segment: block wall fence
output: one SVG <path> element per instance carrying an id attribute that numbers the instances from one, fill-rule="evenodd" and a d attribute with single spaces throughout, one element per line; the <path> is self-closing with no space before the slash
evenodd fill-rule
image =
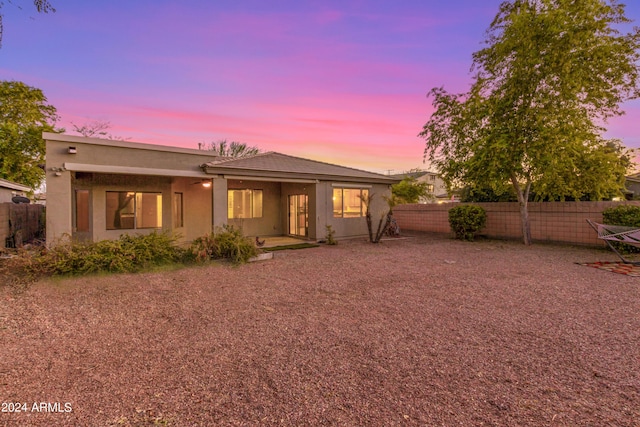
<path id="1" fill-rule="evenodd" d="M 598 239 L 596 233 L 585 220 L 590 219 L 597 222 L 602 222 L 602 213 L 605 209 L 622 205 L 631 205 L 640 206 L 640 202 L 635 201 L 627 202 L 529 202 L 529 209 L 532 240 L 540 242 L 556 242 L 595 246 L 601 246 L 605 243 Z M 393 214 L 402 230 L 452 234 L 448 221 L 448 210 L 460 204 L 447 203 L 443 204 L 413 204 L 401 205 L 394 207 Z M 496 203 L 472 203 L 485 208 L 487 215 L 486 227 L 479 233 L 491 238 L 504 239 L 522 239 L 520 215 L 518 203 L 504 202 Z"/>

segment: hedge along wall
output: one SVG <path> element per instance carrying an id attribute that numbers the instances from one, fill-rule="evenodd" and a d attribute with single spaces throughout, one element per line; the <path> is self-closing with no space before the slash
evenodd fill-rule
<path id="1" fill-rule="evenodd" d="M 605 245 L 586 221 L 587 218 L 602 223 L 602 212 L 608 208 L 626 204 L 640 206 L 640 202 L 633 201 L 629 202 L 529 202 L 529 215 L 532 241 L 560 242 L 587 245 Z M 394 207 L 393 214 L 402 230 L 409 230 L 451 234 L 448 219 L 448 210 L 458 204 L 444 203 L 446 204 L 417 204 L 401 205 Z M 473 203 L 484 208 L 487 213 L 487 225 L 480 233 L 492 238 L 507 239 L 522 239 L 520 213 L 518 203 L 504 202 L 498 203 Z"/>
<path id="2" fill-rule="evenodd" d="M 6 248 L 7 238 L 14 237 L 14 243 L 18 244 L 29 241 L 39 236 L 39 233 L 43 230 L 44 224 L 40 222 L 43 220 L 42 213 L 44 209 L 44 205 L 28 204 L 0 203 L 0 248 Z"/>

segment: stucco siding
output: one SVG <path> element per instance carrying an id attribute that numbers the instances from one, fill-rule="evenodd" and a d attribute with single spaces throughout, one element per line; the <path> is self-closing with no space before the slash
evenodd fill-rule
<path id="1" fill-rule="evenodd" d="M 169 214 L 167 218 L 171 221 L 166 225 L 178 236 L 181 241 L 190 242 L 197 238 L 210 233 L 212 229 L 212 187 L 204 187 L 199 181 L 192 178 L 174 178 L 172 182 L 170 199 L 168 204 L 169 206 L 164 210 Z M 183 226 L 174 228 L 173 205 L 173 197 L 174 193 L 181 193 L 183 198 Z"/>
<path id="2" fill-rule="evenodd" d="M 280 183 L 272 182 L 228 180 L 227 185 L 228 190 L 236 189 L 241 190 L 245 189 L 252 190 L 262 190 L 262 217 L 256 218 L 247 218 L 229 219 L 228 224 L 233 225 L 242 229 L 244 234 L 248 236 L 274 236 L 283 234 L 283 229 L 281 219 L 282 215 L 281 198 L 281 187 Z"/>
<path id="3" fill-rule="evenodd" d="M 171 230 L 179 234 L 182 242 L 189 242 L 225 224 L 240 226 L 246 236 L 273 236 L 290 234 L 289 196 L 306 195 L 307 199 L 293 199 L 306 205 L 309 221 L 304 221 L 304 211 L 295 213 L 297 225 L 291 234 L 306 235 L 311 239 L 323 238 L 326 233 L 325 224 L 332 224 L 337 238 L 367 235 L 365 218 L 333 218 L 332 183 L 326 174 L 336 174 L 334 179 L 343 179 L 350 188 L 361 185 L 377 195 L 373 205 L 374 216 L 387 205 L 381 197 L 389 193 L 389 178 L 377 174 L 275 153 L 266 153 L 258 158 L 267 169 L 233 168 L 230 162 L 206 151 L 120 141 L 110 141 L 44 133 L 47 148 L 46 168 L 48 213 L 47 218 L 47 242 L 51 243 L 65 236 L 83 240 L 115 239 L 122 234 L 150 233 L 157 229 Z M 234 189 L 262 190 L 262 214 L 256 217 L 239 209 L 236 214 L 246 218 L 229 218 L 228 192 Z M 158 193 L 162 195 L 162 209 L 158 209 L 157 198 L 152 195 L 112 195 L 107 192 Z M 176 193 L 181 193 L 183 223 L 175 222 Z M 162 217 L 161 228 L 137 228 L 139 224 L 152 225 L 161 213 Z M 243 175 L 228 175 L 221 167 L 222 163 L 235 173 L 240 169 Z M 78 222 L 74 215 L 76 208 L 82 221 Z M 107 213 L 107 196 L 112 201 Z M 136 206 L 148 206 L 143 213 Z M 212 186 L 202 186 L 203 181 L 211 182 Z M 74 223 L 82 229 L 74 231 Z M 207 173 L 201 169 L 206 162 Z M 247 197 L 245 192 L 237 197 Z M 76 205 L 76 196 L 81 203 Z"/>
<path id="4" fill-rule="evenodd" d="M 202 179 L 210 179 L 199 169 L 199 165 L 217 157 L 195 152 L 173 153 L 148 149 L 82 143 L 75 141 L 47 141 L 47 153 L 46 168 L 48 209 L 47 222 L 47 242 L 52 243 L 58 239 L 74 236 L 73 222 L 74 212 L 74 194 L 76 189 L 86 189 L 90 191 L 90 217 L 91 231 L 88 238 L 94 241 L 117 238 L 122 234 L 147 234 L 157 230 L 173 230 L 173 193 L 178 192 L 183 193 L 183 204 L 184 226 L 175 230 L 183 241 L 190 241 L 211 231 L 212 217 L 212 187 L 204 188 L 200 183 Z M 117 230 L 108 230 L 106 222 L 106 191 L 155 192 L 162 194 L 162 228 L 153 228 Z M 194 177 L 184 177 L 112 174 L 106 173 L 77 172 L 65 170 L 65 165 L 80 164 L 138 168 L 147 169 L 167 169 L 176 170 L 176 174 L 187 172 L 192 173 Z M 76 148 L 76 154 L 69 154 L 68 149 L 71 145 Z"/>
<path id="5" fill-rule="evenodd" d="M 0 187 L 0 203 L 8 203 L 12 202 L 12 197 L 14 196 L 15 190 Z"/>
<path id="6" fill-rule="evenodd" d="M 326 219 L 325 225 L 331 225 L 336 238 L 348 238 L 368 235 L 368 231 L 365 217 L 342 218 L 334 217 L 333 208 L 333 188 L 340 188 L 340 183 L 334 182 L 324 182 L 322 194 L 324 199 L 321 209 Z M 388 205 L 384 198 L 385 196 L 389 196 L 391 192 L 389 186 L 385 184 L 376 184 L 370 185 L 363 183 L 359 187 L 368 189 L 371 195 L 373 195 L 371 210 L 374 232 L 377 227 L 379 219 L 388 212 Z M 320 237 L 324 237 L 326 233 L 326 229 L 322 229 Z M 354 184 L 350 184 L 351 189 Z"/>

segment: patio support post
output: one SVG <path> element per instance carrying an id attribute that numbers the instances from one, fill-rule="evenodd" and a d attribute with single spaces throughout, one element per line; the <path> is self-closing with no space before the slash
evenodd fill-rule
<path id="1" fill-rule="evenodd" d="M 228 223 L 227 212 L 227 205 L 228 201 L 227 196 L 227 179 L 223 178 L 213 178 L 212 195 L 212 227 L 214 231 L 216 227 L 220 227 Z"/>

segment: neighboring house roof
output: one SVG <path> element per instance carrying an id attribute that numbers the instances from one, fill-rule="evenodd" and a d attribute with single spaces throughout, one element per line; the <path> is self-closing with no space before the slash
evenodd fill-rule
<path id="1" fill-rule="evenodd" d="M 201 166 L 206 173 L 225 175 L 245 175 L 248 180 L 252 177 L 295 179 L 306 179 L 319 180 L 326 179 L 353 182 L 364 182 L 393 184 L 400 181 L 398 179 L 380 174 L 318 161 L 301 158 L 274 152 L 267 152 L 251 156 L 236 158 L 226 158 L 206 163 Z"/>
<path id="2" fill-rule="evenodd" d="M 401 180 L 405 178 L 410 177 L 416 179 L 417 179 L 425 175 L 437 175 L 436 173 L 427 171 L 416 171 L 412 172 L 409 172 L 397 174 L 390 175 L 390 177 L 393 177 L 398 179 Z"/>
<path id="3" fill-rule="evenodd" d="M 32 189 L 30 187 L 23 185 L 10 181 L 2 179 L 0 179 L 0 187 L 18 191 L 22 191 L 24 192 L 29 191 Z"/>

